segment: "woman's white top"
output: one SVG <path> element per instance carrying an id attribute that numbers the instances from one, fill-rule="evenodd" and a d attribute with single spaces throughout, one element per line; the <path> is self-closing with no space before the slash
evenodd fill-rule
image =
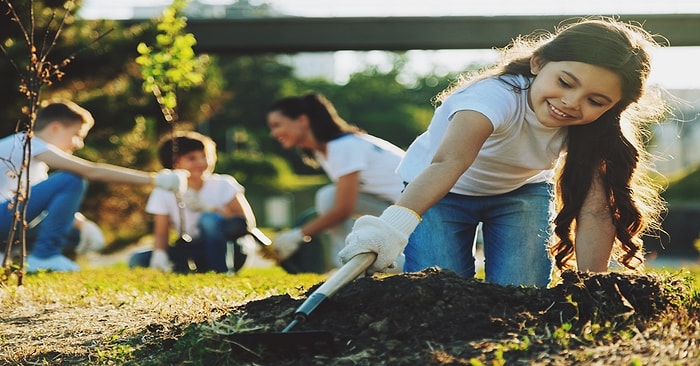
<path id="1" fill-rule="evenodd" d="M 350 173 L 359 172 L 360 184 L 360 191 L 366 193 L 373 194 L 393 203 L 397 200 L 403 188 L 403 181 L 396 173 L 396 169 L 404 154 L 403 150 L 387 141 L 367 134 L 355 134 L 351 133 L 327 142 L 326 155 L 316 152 L 316 158 L 320 163 L 323 169 L 332 181 L 336 182 L 341 177 Z"/>

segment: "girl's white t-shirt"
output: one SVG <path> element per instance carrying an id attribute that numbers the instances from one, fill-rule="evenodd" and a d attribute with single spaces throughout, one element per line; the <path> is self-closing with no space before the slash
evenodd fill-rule
<path id="1" fill-rule="evenodd" d="M 204 184 L 198 193 L 201 202 L 207 206 L 222 207 L 231 201 L 239 192 L 244 192 L 244 188 L 236 179 L 229 175 L 215 174 L 211 174 L 204 180 Z M 154 188 L 151 193 L 148 200 L 145 211 L 148 213 L 156 215 L 168 215 L 170 219 L 170 223 L 173 230 L 180 232 L 180 211 L 174 193 L 169 191 L 158 188 Z M 197 224 L 202 212 L 194 211 L 184 207 L 184 220 L 185 228 L 184 232 L 194 238 L 199 237 L 199 231 Z"/>
<path id="2" fill-rule="evenodd" d="M 475 196 L 486 196 L 507 193 L 527 184 L 552 180 L 555 165 L 565 148 L 567 128 L 553 128 L 542 125 L 528 103 L 529 86 L 531 81 L 524 76 L 505 75 L 498 78 L 485 79 L 468 85 L 452 94 L 436 109 L 428 129 L 410 145 L 398 169 L 398 174 L 409 183 L 428 167 L 444 136 L 448 126 L 456 112 L 468 110 L 478 112 L 486 116 L 494 126 L 494 132 L 488 137 L 473 163 L 458 180 L 449 192 Z"/>
<path id="3" fill-rule="evenodd" d="M 360 184 L 360 191 L 378 196 L 392 203 L 397 200 L 403 188 L 403 181 L 396 173 L 396 169 L 404 154 L 403 150 L 387 141 L 367 134 L 351 133 L 327 142 L 326 155 L 317 152 L 316 157 L 325 172 L 333 182 L 337 182 L 339 178 L 350 173 L 359 172 Z"/>
<path id="4" fill-rule="evenodd" d="M 23 151 L 23 147 L 27 137 L 26 132 L 19 132 L 0 139 L 0 201 L 8 201 L 14 197 L 18 187 L 17 177 L 22 166 Z M 35 158 L 38 155 L 49 150 L 51 146 L 43 140 L 35 136 L 31 140 L 31 159 L 29 167 L 29 177 L 31 186 L 43 181 L 48 178 L 49 166 L 43 162 Z M 23 187 L 26 176 L 23 175 L 22 181 Z"/>

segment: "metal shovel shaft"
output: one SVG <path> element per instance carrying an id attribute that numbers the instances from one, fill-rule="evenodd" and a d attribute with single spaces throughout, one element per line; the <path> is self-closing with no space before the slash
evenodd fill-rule
<path id="1" fill-rule="evenodd" d="M 315 291 L 297 308 L 294 319 L 281 333 L 287 333 L 296 325 L 303 322 L 310 313 L 318 307 L 321 303 L 334 294 L 341 288 L 358 277 L 361 274 L 373 263 L 376 258 L 376 253 L 371 252 L 358 254 L 345 264 Z"/>
<path id="2" fill-rule="evenodd" d="M 355 256 L 337 271 L 302 303 L 296 311 L 296 316 L 302 315 L 307 316 L 323 302 L 326 298 L 330 297 L 334 294 L 341 288 L 355 279 L 367 269 L 376 259 L 376 253 L 371 252 L 369 253 L 362 253 Z"/>

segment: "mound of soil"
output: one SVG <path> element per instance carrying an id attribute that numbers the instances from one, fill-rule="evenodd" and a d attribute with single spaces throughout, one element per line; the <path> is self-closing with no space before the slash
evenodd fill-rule
<path id="1" fill-rule="evenodd" d="M 470 365 L 474 359 L 503 361 L 526 364 L 570 364 L 581 360 L 570 351 L 581 344 L 566 346 L 567 334 L 590 335 L 587 346 L 595 346 L 597 342 L 591 324 L 603 324 L 610 330 L 605 342 L 611 343 L 618 339 L 617 329 L 643 331 L 647 323 L 681 302 L 682 283 L 662 283 L 662 279 L 654 275 L 563 273 L 560 285 L 547 289 L 501 286 L 474 279 L 466 279 L 450 271 L 433 268 L 420 272 L 381 277 L 359 278 L 325 301 L 303 322 L 293 328 L 290 333 L 262 338 L 235 337 L 231 344 L 237 360 L 264 365 Z M 250 302 L 236 310 L 238 317 L 242 314 L 260 329 L 253 333 L 279 333 L 293 319 L 295 311 L 305 298 L 295 299 L 288 296 L 274 296 L 258 301 Z M 308 297 L 317 286 L 306 292 Z"/>

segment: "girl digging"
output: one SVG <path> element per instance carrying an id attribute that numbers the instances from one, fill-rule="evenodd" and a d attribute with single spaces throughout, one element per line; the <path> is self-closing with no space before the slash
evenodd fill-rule
<path id="1" fill-rule="evenodd" d="M 635 268 L 643 262 L 640 234 L 657 224 L 662 203 L 657 191 L 648 183 L 649 161 L 641 140 L 642 124 L 662 117 L 666 107 L 661 98 L 645 93 L 645 83 L 650 71 L 650 50 L 656 43 L 642 28 L 610 19 L 583 19 L 560 28 L 555 34 L 519 38 L 503 51 L 503 62 L 477 75 L 462 80 L 439 95 L 439 105 L 427 130 L 411 144 L 397 171 L 408 185 L 396 203 L 378 217 L 366 216 L 359 218 L 339 255 L 344 263 L 358 253 L 374 252 L 379 255 L 367 272 L 384 271 L 402 251 L 406 255 L 404 271 L 418 271 L 435 265 L 469 277 L 475 276 L 474 241 L 477 224 L 483 223 L 483 232 L 486 280 L 500 284 L 547 286 L 551 277 L 550 253 L 559 269 L 575 266 L 580 271 L 606 272 L 611 257 L 627 268 Z"/>

